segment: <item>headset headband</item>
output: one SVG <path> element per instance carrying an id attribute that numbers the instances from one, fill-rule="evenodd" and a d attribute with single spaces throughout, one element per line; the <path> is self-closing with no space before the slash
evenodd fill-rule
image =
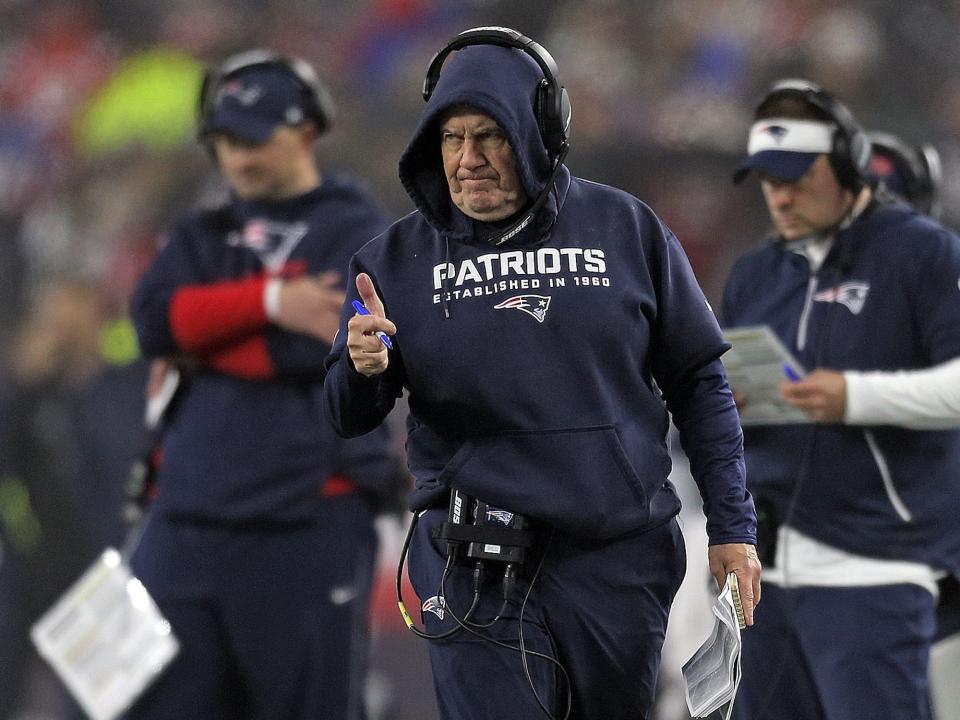
<path id="1" fill-rule="evenodd" d="M 503 27 L 489 26 L 474 28 L 460 33 L 443 48 L 435 54 L 428 67 L 423 86 L 422 94 L 425 101 L 429 100 L 438 82 L 444 61 L 450 53 L 471 45 L 494 45 L 502 47 L 519 49 L 534 59 L 545 77 L 538 91 L 538 110 L 542 118 L 541 133 L 546 149 L 552 158 L 556 158 L 567 143 L 571 117 L 571 108 L 566 90 L 560 82 L 556 63 L 548 51 L 539 44 L 515 30 Z"/>

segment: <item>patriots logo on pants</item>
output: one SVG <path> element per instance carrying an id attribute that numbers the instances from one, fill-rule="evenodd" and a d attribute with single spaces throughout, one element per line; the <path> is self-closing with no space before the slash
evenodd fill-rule
<path id="1" fill-rule="evenodd" d="M 444 620 L 445 605 L 443 596 L 432 596 L 423 602 L 421 610 L 424 612 L 433 612 L 440 620 Z"/>
<path id="2" fill-rule="evenodd" d="M 551 296 L 534 295 L 521 295 L 512 297 L 494 306 L 494 309 L 517 309 L 535 318 L 539 323 L 543 323 L 551 300 Z"/>

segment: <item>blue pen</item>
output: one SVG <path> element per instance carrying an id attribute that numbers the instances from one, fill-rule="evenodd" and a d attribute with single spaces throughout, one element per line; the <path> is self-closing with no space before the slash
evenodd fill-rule
<path id="1" fill-rule="evenodd" d="M 353 300 L 352 305 L 358 314 L 363 315 L 370 315 L 369 311 L 360 300 Z M 375 334 L 388 349 L 393 349 L 392 341 L 390 339 L 383 331 L 375 331 Z"/>
<path id="2" fill-rule="evenodd" d="M 785 375 L 790 382 L 798 382 L 801 378 L 793 369 L 788 363 L 782 363 L 783 371 Z"/>

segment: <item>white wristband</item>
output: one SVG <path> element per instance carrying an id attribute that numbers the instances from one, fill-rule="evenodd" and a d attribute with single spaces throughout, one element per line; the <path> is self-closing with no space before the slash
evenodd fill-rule
<path id="1" fill-rule="evenodd" d="M 280 293 L 283 281 L 279 278 L 271 278 L 265 285 L 263 293 L 263 305 L 266 315 L 269 320 L 274 321 L 279 317 L 280 311 Z"/>

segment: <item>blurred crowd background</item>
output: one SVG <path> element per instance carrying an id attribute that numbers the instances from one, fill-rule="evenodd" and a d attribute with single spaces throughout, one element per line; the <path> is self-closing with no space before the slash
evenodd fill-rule
<path id="1" fill-rule="evenodd" d="M 757 187 L 735 188 L 729 178 L 744 145 L 753 107 L 773 80 L 790 75 L 819 81 L 848 104 L 866 128 L 893 131 L 911 143 L 931 142 L 944 157 L 944 221 L 956 227 L 960 208 L 960 3 L 955 0 L 326 0 L 0 0 L 0 719 L 76 717 L 27 644 L 26 629 L 106 546 L 124 542 L 120 507 L 130 465 L 150 444 L 141 421 L 145 370 L 125 311 L 130 293 L 172 218 L 195 205 L 216 202 L 225 191 L 209 159 L 195 143 L 194 110 L 203 67 L 239 50 L 264 46 L 311 60 L 331 88 L 339 109 L 333 131 L 319 143 L 323 169 L 359 174 L 397 217 L 413 208 L 396 178 L 397 161 L 422 107 L 420 91 L 426 64 L 453 34 L 475 25 L 511 25 L 544 45 L 554 56 L 573 103 L 572 149 L 567 164 L 580 176 L 622 187 L 650 204 L 678 235 L 710 300 L 716 304 L 732 259 L 767 233 L 766 215 Z M 370 690 L 382 720 L 431 717 L 432 690 L 421 646 L 404 631 L 388 590 L 375 605 L 375 667 Z M 668 686 L 660 720 L 687 716 Z M 384 576 L 393 573 L 394 534 L 385 531 Z M 35 665 L 22 684 L 9 682 L 17 668 Z"/>

